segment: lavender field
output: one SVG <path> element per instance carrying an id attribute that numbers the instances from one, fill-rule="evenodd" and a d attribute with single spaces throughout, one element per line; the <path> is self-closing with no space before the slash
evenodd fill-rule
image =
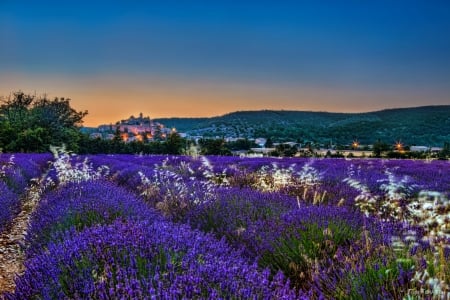
<path id="1" fill-rule="evenodd" d="M 33 203 L 21 248 L 23 266 L 14 280 L 14 288 L 6 289 L 1 297 L 5 299 L 450 299 L 450 162 L 370 159 L 321 159 L 111 155 L 77 156 L 56 150 L 54 155 L 0 155 L 0 229 L 7 232 L 21 208 L 21 201 L 26 198 Z"/>

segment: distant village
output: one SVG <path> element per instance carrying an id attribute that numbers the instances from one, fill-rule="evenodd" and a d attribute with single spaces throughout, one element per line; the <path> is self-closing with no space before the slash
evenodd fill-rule
<path id="1" fill-rule="evenodd" d="M 314 144 L 307 142 L 303 144 L 295 141 L 279 143 L 274 142 L 262 137 L 226 137 L 228 136 L 216 137 L 192 136 L 186 133 L 178 132 L 176 128 L 168 127 L 158 122 L 154 122 L 149 116 L 144 116 L 141 112 L 138 117 L 131 116 L 127 119 L 119 121 L 114 124 L 105 125 L 101 125 L 90 131 L 90 139 L 99 139 L 112 140 L 118 136 L 124 143 L 137 142 L 147 143 L 154 141 L 165 141 L 170 134 L 176 133 L 181 137 L 198 144 L 199 140 L 204 139 L 223 139 L 225 143 L 235 143 L 241 140 L 247 140 L 252 142 L 253 147 L 246 149 L 236 149 L 230 152 L 234 155 L 249 156 L 266 156 L 271 155 L 281 149 L 290 149 L 294 156 L 305 156 L 312 153 L 317 156 L 326 157 L 340 156 L 341 157 L 365 157 L 370 155 L 373 151 L 374 145 L 361 145 L 358 141 L 354 141 L 346 145 L 328 145 Z M 408 152 L 436 154 L 444 150 L 442 147 L 417 146 L 405 146 L 401 142 L 397 142 L 391 146 L 391 152 L 401 154 Z"/>
<path id="2" fill-rule="evenodd" d="M 141 112 L 138 117 L 131 116 L 127 119 L 116 122 L 116 124 L 104 125 L 97 127 L 95 131 L 90 134 L 90 137 L 94 139 L 97 138 L 110 140 L 114 139 L 117 134 L 119 134 L 123 142 L 131 142 L 135 141 L 144 142 L 163 140 L 171 133 L 176 132 L 176 128 L 167 128 L 162 123 L 154 122 L 147 116 L 145 118 Z"/>

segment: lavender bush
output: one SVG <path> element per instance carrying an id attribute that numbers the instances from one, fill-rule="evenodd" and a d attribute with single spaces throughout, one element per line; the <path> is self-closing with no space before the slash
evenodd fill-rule
<path id="1" fill-rule="evenodd" d="M 98 224 L 108 224 L 118 219 L 123 220 L 130 220 L 141 219 L 152 220 L 160 218 L 157 214 L 134 196 L 123 189 L 109 182 L 101 181 L 86 181 L 79 183 L 73 182 L 48 193 L 42 197 L 38 207 L 32 216 L 28 231 L 26 237 L 26 241 L 29 246 L 27 253 L 28 256 L 32 256 L 46 248 L 47 244 L 52 241 L 60 241 L 64 238 L 65 231 L 70 230 L 81 231 L 86 228 Z"/>
<path id="2" fill-rule="evenodd" d="M 0 233 L 5 229 L 6 225 L 10 223 L 18 209 L 20 204 L 18 199 L 18 195 L 12 192 L 4 182 L 0 181 Z"/>
<path id="3" fill-rule="evenodd" d="M 6 225 L 10 223 L 20 210 L 21 202 L 21 198 L 24 194 L 26 188 L 31 180 L 41 175 L 51 157 L 50 155 L 42 154 L 20 154 L 6 155 L 2 154 L 0 157 L 0 231 L 3 231 Z"/>
<path id="4" fill-rule="evenodd" d="M 236 251 L 230 250 L 225 242 L 216 240 L 211 236 L 192 230 L 188 227 L 161 222 L 130 222 L 117 221 L 108 226 L 94 226 L 57 244 L 51 243 L 47 251 L 27 261 L 25 274 L 18 278 L 15 293 L 6 295 L 5 299 L 154 299 L 298 299 L 298 295 L 288 285 L 279 273 L 272 280 L 267 271 L 259 271 L 255 265 L 250 265 Z"/>
<path id="5" fill-rule="evenodd" d="M 239 257 L 247 262 L 257 262 L 256 272 L 261 272 L 267 266 L 270 270 L 269 279 L 277 277 L 281 270 L 290 280 L 290 284 L 301 296 L 319 299 L 405 299 L 444 299 L 450 297 L 449 290 L 449 211 L 450 179 L 448 162 L 400 161 L 378 160 L 297 159 L 213 157 L 111 155 L 94 156 L 75 158 L 80 166 L 93 171 L 107 165 L 109 171 L 96 175 L 107 178 L 128 190 L 143 207 L 154 208 L 167 219 L 183 223 L 213 234 L 219 239 L 223 238 L 239 251 Z M 93 214 L 84 227 L 68 226 L 59 231 L 59 239 L 49 239 L 51 247 L 63 247 L 55 241 L 69 240 L 96 227 L 98 223 L 89 221 L 105 218 Z M 100 223 L 104 227 L 112 222 L 127 223 L 131 220 L 143 220 L 133 213 Z M 194 294 L 185 290 L 186 294 L 195 298 L 234 297 L 223 294 Z M 138 278 L 139 285 L 145 279 L 123 270 L 125 278 Z M 34 254 L 30 260 L 45 254 L 41 252 Z M 120 260 L 132 260 L 109 253 Z M 92 275 L 102 282 L 104 275 Z"/>

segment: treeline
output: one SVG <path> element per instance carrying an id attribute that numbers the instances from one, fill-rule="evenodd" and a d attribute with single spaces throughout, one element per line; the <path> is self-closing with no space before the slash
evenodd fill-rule
<path id="1" fill-rule="evenodd" d="M 176 133 L 171 133 L 165 141 L 151 141 L 146 143 L 137 141 L 127 142 L 123 142 L 118 133 L 112 140 L 107 140 L 98 138 L 92 139 L 87 135 L 83 135 L 79 142 L 78 149 L 78 153 L 83 154 L 111 154 L 115 153 L 126 154 L 133 154 L 137 153 L 148 154 L 184 154 L 191 155 L 195 154 L 208 155 L 232 155 L 233 151 L 241 150 L 248 151 L 252 148 L 258 146 L 253 142 L 246 139 L 230 142 L 226 142 L 222 139 L 200 139 L 197 144 L 193 141 L 182 138 Z"/>
<path id="2" fill-rule="evenodd" d="M 111 140 L 97 138 L 93 139 L 86 134 L 81 134 L 81 135 L 78 145 L 77 153 L 82 154 L 133 154 L 137 153 L 148 154 L 186 154 L 192 143 L 182 138 L 176 133 L 170 134 L 166 140 L 162 141 L 138 142 L 140 141 L 124 142 L 118 134 Z"/>
<path id="3" fill-rule="evenodd" d="M 109 140 L 97 138 L 93 139 L 80 131 L 83 119 L 87 115 L 88 111 L 77 111 L 70 106 L 70 98 L 59 98 L 49 99 L 46 95 L 40 96 L 26 94 L 20 91 L 6 98 L 0 98 L 0 152 L 48 152 L 51 146 L 60 146 L 64 144 L 69 151 L 82 154 L 97 154 L 101 153 L 108 154 L 116 153 L 131 154 L 137 153 L 148 154 L 176 154 L 231 155 L 235 151 L 251 152 L 251 148 L 259 147 L 253 142 L 247 139 L 243 139 L 232 142 L 227 142 L 223 139 L 200 139 L 197 144 L 193 141 L 182 138 L 176 133 L 170 134 L 165 140 L 159 141 L 141 142 L 137 141 L 129 142 L 124 142 L 120 136 L 120 132 L 116 132 L 113 139 Z M 393 151 L 392 146 L 379 139 L 373 146 L 370 156 L 375 157 L 402 158 L 430 158 L 430 153 L 423 152 Z M 316 156 L 316 145 L 309 143 L 306 151 L 301 152 L 297 147 L 284 144 L 277 145 L 269 155 L 286 157 L 299 156 Z M 443 151 L 434 155 L 438 158 L 446 159 L 450 156 L 450 143 L 445 143 Z M 272 139 L 268 138 L 266 147 L 273 147 Z M 333 154 L 330 153 L 330 157 L 342 157 L 339 151 Z"/>
<path id="4" fill-rule="evenodd" d="M 103 153 L 107 154 L 118 153 L 128 154 L 132 153 L 155 154 L 191 154 L 195 152 L 207 155 L 231 155 L 233 150 L 247 150 L 257 145 L 247 140 L 226 143 L 222 140 L 200 140 L 198 147 L 193 142 L 180 137 L 178 133 L 172 133 L 164 141 L 137 142 L 124 142 L 120 136 L 120 132 L 116 132 L 114 138 L 110 140 L 97 138 L 93 140 L 88 134 L 84 134 L 79 130 L 88 111 L 77 111 L 71 107 L 69 98 L 59 98 L 49 99 L 46 94 L 41 96 L 26 94 L 21 91 L 13 93 L 9 96 L 0 98 L 0 152 L 49 152 L 50 146 L 58 146 L 65 145 L 67 150 L 82 154 L 94 154 Z"/>

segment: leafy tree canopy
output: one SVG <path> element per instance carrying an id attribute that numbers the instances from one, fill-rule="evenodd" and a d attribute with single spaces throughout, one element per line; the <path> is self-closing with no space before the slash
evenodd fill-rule
<path id="1" fill-rule="evenodd" d="M 0 98 L 0 146 L 4 151 L 19 152 L 41 152 L 48 151 L 50 145 L 58 145 L 65 144 L 69 150 L 78 151 L 78 142 L 80 138 L 79 127 L 82 123 L 83 119 L 87 114 L 87 111 L 77 111 L 70 106 L 70 99 L 57 97 L 52 100 L 45 95 L 41 96 L 26 94 L 21 91 L 19 91 L 6 98 L 4 97 Z"/>

